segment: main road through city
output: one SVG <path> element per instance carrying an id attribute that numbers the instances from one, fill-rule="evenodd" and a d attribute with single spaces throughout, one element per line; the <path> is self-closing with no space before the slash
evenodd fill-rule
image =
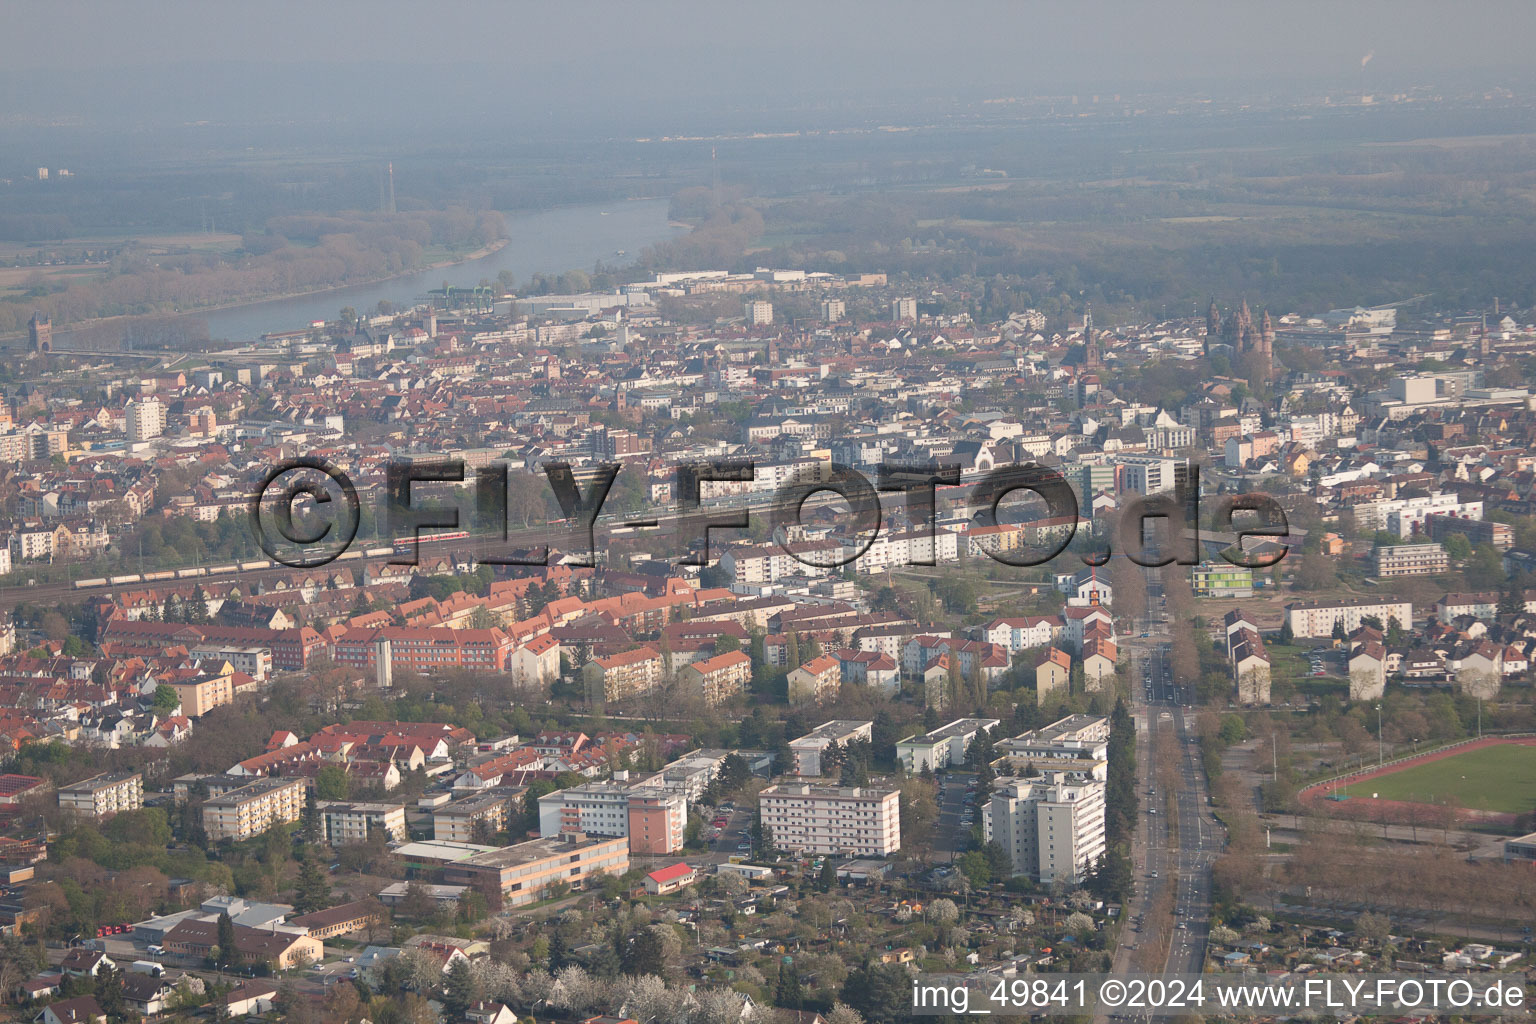
<path id="1" fill-rule="evenodd" d="M 1225 843 L 1225 831 L 1211 813 L 1204 774 L 1199 761 L 1193 687 L 1172 677 L 1165 615 L 1149 622 L 1146 636 L 1127 639 L 1132 706 L 1137 728 L 1137 779 L 1140 820 L 1133 841 L 1134 892 L 1112 961 L 1113 973 L 1201 973 L 1204 966 L 1211 909 L 1211 865 Z M 1173 929 L 1164 963 L 1147 963 L 1147 957 L 1160 947 L 1159 923 L 1146 919 L 1149 908 L 1171 889 L 1173 897 Z M 1176 785 L 1171 792 L 1158 781 L 1153 737 L 1156 730 L 1165 729 L 1176 746 Z M 1112 1017 L 1098 1016 L 1095 1021 L 1137 1019 L 1137 1015 L 1117 1014 Z"/>

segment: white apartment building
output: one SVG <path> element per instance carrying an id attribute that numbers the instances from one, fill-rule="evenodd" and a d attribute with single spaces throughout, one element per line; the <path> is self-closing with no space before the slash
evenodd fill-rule
<path id="1" fill-rule="evenodd" d="M 1150 495 L 1174 490 L 1177 469 L 1185 464 L 1185 460 L 1167 459 L 1142 456 L 1122 456 L 1114 460 L 1119 464 L 1121 472 L 1121 491 L 1135 491 L 1143 495 Z"/>
<path id="2" fill-rule="evenodd" d="M 896 322 L 911 321 L 917 320 L 918 313 L 916 297 L 907 296 L 893 299 L 891 303 L 891 319 Z"/>
<path id="3" fill-rule="evenodd" d="M 1084 777 L 1100 781 L 1107 780 L 1107 748 L 1110 729 L 1109 719 L 1103 716 L 1071 715 L 1049 725 L 997 742 L 994 752 L 1020 766 L 1029 765 L 1042 772 L 1063 771 L 1074 780 Z"/>
<path id="4" fill-rule="evenodd" d="M 800 783 L 783 783 L 767 787 L 759 793 L 759 815 L 775 847 L 796 852 L 871 857 L 887 856 L 900 850 L 899 790 L 867 787 L 848 788 Z"/>
<path id="5" fill-rule="evenodd" d="M 1415 523 L 1421 525 L 1428 514 L 1455 514 L 1465 518 L 1482 519 L 1482 501 L 1473 501 L 1463 505 L 1458 494 L 1451 492 L 1434 492 L 1426 495 L 1357 503 L 1348 507 L 1357 532 L 1366 533 L 1393 528 L 1388 519 L 1395 514 L 1397 518 L 1391 522 L 1399 529 L 1406 526 L 1410 533 L 1396 532 L 1399 537 L 1409 536 Z"/>
<path id="6" fill-rule="evenodd" d="M 1292 635 L 1299 638 L 1329 637 L 1333 634 L 1336 623 L 1342 622 L 1344 631 L 1350 634 L 1361 626 L 1363 619 L 1375 617 L 1385 626 L 1389 626 L 1394 617 L 1404 630 L 1412 629 L 1412 603 L 1407 601 L 1382 601 L 1358 600 L 1354 601 L 1317 601 L 1297 602 L 1286 606 L 1287 621 Z"/>
<path id="7" fill-rule="evenodd" d="M 932 530 L 916 529 L 887 534 L 882 532 L 854 562 L 855 572 L 874 574 L 883 572 L 889 567 L 945 563 L 958 560 L 960 539 L 958 534 L 949 530 L 937 529 Z M 864 542 L 861 538 L 854 545 L 854 550 Z"/>
<path id="8" fill-rule="evenodd" d="M 1105 853 L 1105 783 L 1095 780 L 1071 780 L 1065 772 L 1048 772 L 1038 778 L 1002 780 L 982 812 L 984 838 L 998 842 L 1011 856 L 1015 875 L 1027 875 L 1043 883 L 1062 882 L 1079 885 Z"/>
<path id="9" fill-rule="evenodd" d="M 143 788 L 142 775 L 137 772 L 118 772 L 98 775 L 60 788 L 58 792 L 58 803 L 62 809 L 80 816 L 97 819 L 105 818 L 124 811 L 140 809 L 143 805 Z"/>
<path id="10" fill-rule="evenodd" d="M 272 673 L 272 654 L 270 649 L 265 647 L 248 647 L 208 643 L 195 646 L 189 652 L 193 658 L 201 660 L 208 659 L 228 661 L 236 672 L 244 673 L 259 681 L 265 681 Z"/>
<path id="11" fill-rule="evenodd" d="M 1379 578 L 1389 578 L 1399 576 L 1433 574 L 1447 571 L 1450 567 L 1448 555 L 1439 543 L 1423 543 L 1400 545 L 1377 545 L 1372 552 L 1375 574 Z"/>
<path id="12" fill-rule="evenodd" d="M 583 833 L 588 835 L 632 838 L 631 853 L 669 853 L 681 850 L 687 821 L 688 801 L 684 793 L 667 785 L 663 775 L 632 781 L 627 772 L 619 771 L 611 780 L 589 783 L 553 792 L 539 798 L 539 835 L 548 838 L 564 833 Z M 634 843 L 636 830 L 645 830 L 644 843 Z"/>
<path id="13" fill-rule="evenodd" d="M 333 846 L 367 842 L 372 834 L 383 833 L 393 840 L 406 841 L 408 834 L 404 805 L 398 804 L 332 801 L 319 801 L 318 808 L 322 817 L 325 841 Z"/>
<path id="14" fill-rule="evenodd" d="M 1002 723 L 998 719 L 962 718 L 954 721 L 925 734 L 909 737 L 897 743 L 897 755 L 908 774 L 918 774 L 925 770 L 937 771 L 952 764 L 962 763 L 971 742 L 979 731 L 994 729 Z"/>
<path id="15" fill-rule="evenodd" d="M 129 441 L 140 442 L 151 440 L 160 436 L 164 433 L 166 422 L 166 408 L 157 398 L 151 397 L 145 399 L 129 401 L 125 407 L 126 433 Z"/>
<path id="16" fill-rule="evenodd" d="M 1385 529 L 1400 538 L 1408 539 L 1419 533 L 1427 532 L 1426 521 L 1431 514 L 1450 515 L 1469 520 L 1482 520 L 1484 509 L 1483 501 L 1460 502 L 1458 494 L 1438 494 L 1423 498 L 1407 499 L 1415 504 L 1388 512 L 1386 516 Z"/>
<path id="17" fill-rule="evenodd" d="M 251 838 L 265 832 L 272 826 L 297 821 L 301 815 L 305 800 L 305 780 L 301 778 L 263 778 L 208 800 L 202 807 L 204 831 L 210 840 L 232 839 L 237 841 Z"/>
<path id="18" fill-rule="evenodd" d="M 982 628 L 981 639 L 1006 648 L 1012 656 L 1023 650 L 1048 646 L 1059 638 L 1064 628 L 1062 620 L 1055 616 L 1023 616 L 995 620 Z"/>
<path id="19" fill-rule="evenodd" d="M 773 306 L 771 302 L 759 300 L 749 300 L 744 303 L 744 312 L 745 320 L 748 326 L 760 326 L 771 325 L 773 321 Z"/>
<path id="20" fill-rule="evenodd" d="M 872 740 L 872 721 L 834 720 L 822 724 L 809 733 L 788 743 L 795 759 L 794 768 L 796 774 L 803 777 L 817 777 L 821 775 L 821 754 L 832 742 L 844 746 L 854 740 Z"/>

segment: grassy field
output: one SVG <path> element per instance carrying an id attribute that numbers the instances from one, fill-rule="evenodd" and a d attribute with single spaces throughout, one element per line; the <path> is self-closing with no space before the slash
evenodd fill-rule
<path id="1" fill-rule="evenodd" d="M 1517 744 L 1497 744 L 1410 767 L 1389 775 L 1354 784 L 1350 791 L 1355 795 L 1368 796 L 1373 793 L 1381 799 L 1410 802 L 1443 803 L 1450 800 L 1468 809 L 1508 813 L 1525 813 L 1536 804 L 1536 747 Z"/>

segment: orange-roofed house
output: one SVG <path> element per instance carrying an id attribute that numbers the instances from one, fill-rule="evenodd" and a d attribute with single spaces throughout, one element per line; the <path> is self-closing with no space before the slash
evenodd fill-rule
<path id="1" fill-rule="evenodd" d="M 821 704 L 836 697 L 841 677 L 841 665 L 835 657 L 824 654 L 808 661 L 788 674 L 788 697 L 791 704 Z"/>
<path id="2" fill-rule="evenodd" d="M 643 885 L 650 895 L 667 895 L 678 891 L 694 883 L 698 876 L 696 869 L 684 863 L 679 863 L 646 874 Z"/>
<path id="3" fill-rule="evenodd" d="M 745 691 L 751 679 L 752 673 L 750 656 L 741 651 L 730 651 L 685 666 L 678 674 L 678 678 L 689 691 L 713 706 Z M 835 678 L 839 674 L 839 667 L 835 659 L 831 659 Z"/>
<path id="4" fill-rule="evenodd" d="M 560 674 L 561 647 L 559 642 L 547 633 L 528 640 L 514 650 L 508 660 L 507 672 L 515 679 L 522 683 L 537 685 L 544 685 L 556 681 Z"/>
<path id="5" fill-rule="evenodd" d="M 1085 685 L 1089 692 L 1101 691 L 1107 687 L 1113 679 L 1117 668 L 1117 646 L 1112 640 L 1099 638 L 1085 640 L 1083 651 L 1083 661 Z"/>
<path id="6" fill-rule="evenodd" d="M 1067 653 L 1056 647 L 1050 646 L 1043 651 L 1037 661 L 1035 673 L 1036 677 L 1037 705 L 1043 705 L 1054 694 L 1065 694 L 1069 688 L 1071 661 Z"/>
<path id="7" fill-rule="evenodd" d="M 650 693 L 660 682 L 664 671 L 660 654 L 653 647 L 643 646 L 636 649 L 605 657 L 592 659 L 582 670 L 589 700 L 617 701 Z"/>

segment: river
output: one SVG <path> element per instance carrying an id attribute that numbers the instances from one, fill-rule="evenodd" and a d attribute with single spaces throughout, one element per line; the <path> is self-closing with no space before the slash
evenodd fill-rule
<path id="1" fill-rule="evenodd" d="M 541 212 L 505 214 L 509 242 L 499 250 L 481 258 L 451 266 L 422 271 L 384 281 L 295 297 L 269 300 L 191 314 L 207 322 L 210 337 L 240 342 L 253 341 L 268 332 L 302 328 L 316 319 L 334 319 L 341 308 L 350 306 L 361 313 L 370 310 L 381 300 L 407 306 L 446 282 L 456 287 L 477 285 L 483 279 L 495 280 L 503 270 L 509 270 L 521 284 L 535 273 L 561 273 L 575 268 L 590 271 L 596 261 L 621 265 L 631 262 L 645 246 L 674 237 L 684 230 L 668 222 L 669 200 L 655 199 L 566 207 Z"/>

